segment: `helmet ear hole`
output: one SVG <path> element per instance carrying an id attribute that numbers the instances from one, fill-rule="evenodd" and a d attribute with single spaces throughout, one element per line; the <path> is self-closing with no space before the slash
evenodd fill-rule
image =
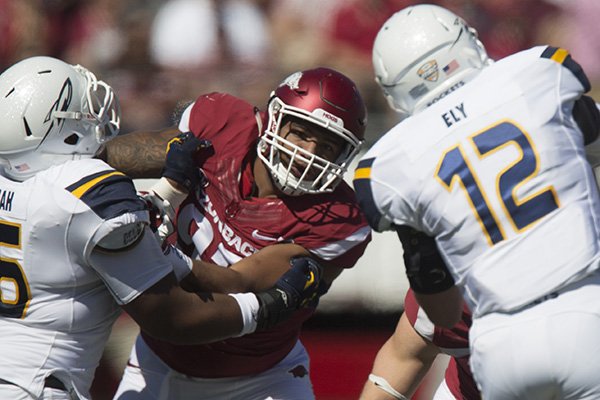
<path id="1" fill-rule="evenodd" d="M 64 143 L 68 145 L 76 145 L 79 141 L 79 137 L 77 134 L 73 134 L 64 139 Z"/>

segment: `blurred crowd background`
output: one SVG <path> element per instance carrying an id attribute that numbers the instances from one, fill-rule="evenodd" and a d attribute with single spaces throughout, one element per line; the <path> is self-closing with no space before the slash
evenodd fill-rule
<path id="1" fill-rule="evenodd" d="M 138 130 L 157 130 L 173 124 L 173 115 L 178 106 L 210 91 L 224 91 L 238 96 L 264 109 L 270 93 L 283 78 L 294 71 L 319 66 L 333 67 L 346 74 L 358 84 L 369 111 L 367 147 L 397 121 L 374 82 L 371 61 L 372 43 L 382 23 L 396 11 L 411 4 L 432 3 L 444 6 L 464 17 L 478 32 L 491 57 L 497 59 L 540 43 L 566 48 L 584 68 L 594 87 L 592 94 L 599 100 L 600 71 L 600 0 L 278 0 L 0 0 L 0 71 L 28 56 L 49 55 L 89 68 L 114 88 L 121 99 L 123 133 Z M 369 370 L 376 351 L 393 329 L 400 313 L 407 286 L 401 261 L 401 248 L 394 235 L 376 234 L 372 244 L 355 268 L 342 274 L 322 303 L 305 339 L 313 364 L 312 373 L 318 400 L 356 398 Z M 137 329 L 125 315 L 116 326 L 94 386 L 95 399 L 110 399 Z M 425 387 L 418 397 L 425 399 L 431 391 Z"/>
<path id="2" fill-rule="evenodd" d="M 179 101 L 193 99 L 202 93 L 217 90 L 238 95 L 263 108 L 270 92 L 281 79 L 291 72 L 320 65 L 338 68 L 359 84 L 370 112 L 369 138 L 373 138 L 394 122 L 373 80 L 371 61 L 372 42 L 381 24 L 398 9 L 424 1 L 397 0 L 44 0 L 0 0 L 0 68 L 4 69 L 19 60 L 32 55 L 49 55 L 86 66 L 112 85 L 120 96 L 123 108 L 123 130 L 156 129 L 171 123 L 172 111 Z M 594 0 L 431 0 L 458 13 L 477 29 L 492 58 L 499 58 L 533 45 L 549 43 L 568 48 L 594 81 L 600 76 L 599 37 L 600 3 Z"/>

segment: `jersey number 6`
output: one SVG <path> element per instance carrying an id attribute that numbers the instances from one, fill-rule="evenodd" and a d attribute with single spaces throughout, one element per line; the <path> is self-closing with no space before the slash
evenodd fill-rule
<path id="1" fill-rule="evenodd" d="M 5 317 L 20 318 L 24 317 L 31 298 L 29 287 L 27 280 L 20 264 L 14 259 L 0 256 L 0 315 Z M 0 246 L 19 249 L 21 246 L 21 225 L 0 221 Z"/>
<path id="2" fill-rule="evenodd" d="M 559 207 L 558 198 L 555 189 L 551 186 L 545 187 L 522 199 L 517 198 L 516 191 L 523 185 L 537 174 L 539 169 L 539 161 L 538 156 L 526 132 L 514 123 L 510 121 L 503 121 L 470 137 L 472 143 L 479 158 L 482 159 L 509 146 L 515 146 L 521 155 L 513 162 L 509 164 L 499 172 L 496 178 L 496 194 L 505 214 L 516 233 L 520 232 L 546 215 Z M 490 206 L 487 195 L 483 189 L 478 178 L 460 143 L 447 150 L 444 154 L 436 172 L 436 176 L 447 190 L 451 192 L 453 185 L 458 184 L 464 190 L 471 207 L 490 245 L 493 246 L 506 238 L 505 230 L 500 223 L 496 213 Z"/>

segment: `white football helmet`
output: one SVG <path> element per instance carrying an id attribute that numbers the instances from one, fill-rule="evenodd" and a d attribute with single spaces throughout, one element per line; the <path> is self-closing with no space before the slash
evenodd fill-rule
<path id="1" fill-rule="evenodd" d="M 274 183 L 284 193 L 291 196 L 331 192 L 340 182 L 348 166 L 359 150 L 364 138 L 367 114 L 366 107 L 354 82 L 344 75 L 330 68 L 317 68 L 295 73 L 286 78 L 272 94 L 268 104 L 268 124 L 258 143 L 258 155 L 270 172 Z M 324 128 L 333 135 L 344 139 L 345 147 L 337 160 L 330 161 L 309 152 L 295 145 L 281 136 L 280 131 L 286 117 L 293 117 Z M 294 173 L 294 164 L 303 166 L 298 177 Z M 287 154 L 285 163 L 279 156 L 283 153 Z"/>
<path id="2" fill-rule="evenodd" d="M 435 5 L 423 4 L 408 7 L 396 13 L 386 21 L 377 34 L 374 44 L 372 58 L 376 81 L 382 89 L 390 107 L 396 111 L 404 118 L 431 105 L 464 84 L 478 74 L 482 68 L 492 63 L 477 36 L 477 32 L 466 24 L 464 20 L 446 9 Z"/>
<path id="3" fill-rule="evenodd" d="M 97 154 L 103 143 L 117 135 L 119 131 L 120 113 L 118 100 L 110 86 L 96 79 L 95 75 L 80 65 L 73 66 L 54 58 L 39 56 L 26 59 L 15 64 L 0 75 L 0 119 L 2 123 L 0 130 L 0 165 L 5 176 L 18 181 L 25 180 L 39 171 L 72 159 L 89 158 Z"/>

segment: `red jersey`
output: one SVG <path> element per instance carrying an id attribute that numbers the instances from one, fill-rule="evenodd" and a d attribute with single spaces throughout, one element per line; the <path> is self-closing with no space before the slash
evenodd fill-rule
<path id="1" fill-rule="evenodd" d="M 368 225 L 358 206 L 353 190 L 343 181 L 332 193 L 274 198 L 252 198 L 253 183 L 252 164 L 256 156 L 256 144 L 267 117 L 248 103 L 227 94 L 212 93 L 198 97 L 189 114 L 189 129 L 197 136 L 211 141 L 215 152 L 201 165 L 208 184 L 199 192 L 189 198 L 180 208 L 177 219 L 177 243 L 188 255 L 226 267 L 270 244 L 292 242 L 300 245 L 329 264 L 344 268 L 351 268 L 363 253 L 371 237 Z M 190 376 L 209 378 L 226 377 L 260 373 L 272 367 L 287 355 L 298 339 L 302 323 L 312 315 L 313 310 L 306 309 L 297 312 L 291 319 L 270 330 L 205 345 L 185 346 L 170 344 L 144 335 L 145 340 L 154 352 L 173 369 Z"/>
<path id="2" fill-rule="evenodd" d="M 465 305 L 460 321 L 451 329 L 435 326 L 428 318 L 424 310 L 420 308 L 410 288 L 405 296 L 405 312 L 411 324 L 420 335 L 434 344 L 444 353 L 452 357 L 445 372 L 445 380 L 451 393 L 458 399 L 469 400 L 480 400 L 481 398 L 469 366 L 469 357 L 470 353 L 468 332 L 472 322 L 470 310 Z"/>

